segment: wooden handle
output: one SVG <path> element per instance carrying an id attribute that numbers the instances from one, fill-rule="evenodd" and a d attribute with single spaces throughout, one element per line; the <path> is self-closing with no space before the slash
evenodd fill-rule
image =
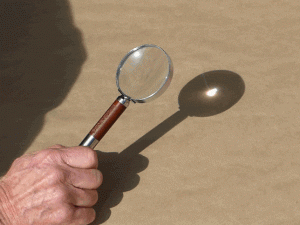
<path id="1" fill-rule="evenodd" d="M 89 134 L 94 136 L 99 142 L 107 132 L 120 116 L 125 110 L 127 108 L 123 104 L 118 101 L 118 98 L 105 113 L 101 118 L 95 125 L 89 133 Z"/>

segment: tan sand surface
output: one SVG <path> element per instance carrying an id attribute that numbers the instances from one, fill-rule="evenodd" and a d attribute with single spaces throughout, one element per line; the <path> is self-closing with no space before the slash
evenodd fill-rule
<path id="1" fill-rule="evenodd" d="M 170 56 L 174 65 L 174 75 L 171 85 L 161 97 L 150 103 L 140 104 L 132 103 L 95 149 L 99 152 L 99 167 L 104 175 L 104 184 L 99 190 L 99 201 L 96 206 L 97 218 L 93 224 L 126 225 L 300 225 L 300 77 L 300 2 L 296 0 L 247 0 L 241 1 L 197 0 L 88 0 L 61 0 L 31 1 L 11 0 L 6 9 L 0 8 L 0 64 L 1 172 L 5 173 L 14 159 L 24 153 L 43 149 L 55 144 L 77 146 L 98 120 L 118 96 L 115 79 L 118 64 L 129 50 L 143 44 L 155 44 L 163 48 Z M 217 96 L 207 97 L 205 79 L 208 86 L 218 88 Z"/>

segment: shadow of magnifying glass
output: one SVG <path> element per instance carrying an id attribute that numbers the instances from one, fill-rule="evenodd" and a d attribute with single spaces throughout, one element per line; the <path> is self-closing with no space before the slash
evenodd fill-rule
<path id="1" fill-rule="evenodd" d="M 207 117 L 216 115 L 229 109 L 239 101 L 245 92 L 245 84 L 242 78 L 237 74 L 233 72 L 225 70 L 218 70 L 204 73 L 199 75 L 186 84 L 180 92 L 178 99 L 179 106 L 179 110 L 140 138 L 120 153 L 105 153 L 97 151 L 99 159 L 99 170 L 103 173 L 104 181 L 98 191 L 99 195 L 99 199 L 94 208 L 97 212 L 96 219 L 92 224 L 100 224 L 108 220 L 111 214 L 110 208 L 114 207 L 120 203 L 123 197 L 123 192 L 131 190 L 137 186 L 140 179 L 137 174 L 147 168 L 149 161 L 147 158 L 139 154 L 141 152 L 160 138 L 173 128 L 184 120 L 189 117 Z"/>
<path id="2" fill-rule="evenodd" d="M 216 115 L 229 109 L 241 99 L 245 91 L 245 84 L 242 78 L 237 74 L 233 72 L 224 70 L 219 70 L 217 71 L 212 71 L 204 73 L 196 77 L 186 84 L 180 92 L 178 99 L 179 106 L 179 110 L 139 139 L 120 153 L 121 156 L 125 155 L 128 157 L 138 154 L 165 134 L 188 117 L 207 117 Z"/>

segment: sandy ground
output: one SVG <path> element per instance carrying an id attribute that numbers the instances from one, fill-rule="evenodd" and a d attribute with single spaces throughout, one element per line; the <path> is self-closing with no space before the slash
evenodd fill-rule
<path id="1" fill-rule="evenodd" d="M 0 143 L 1 174 L 5 173 L 14 159 L 24 153 L 43 149 L 56 143 L 68 146 L 77 146 L 97 121 L 118 96 L 115 79 L 118 64 L 129 50 L 143 44 L 155 44 L 163 48 L 170 56 L 174 65 L 174 77 L 169 88 L 161 97 L 150 103 L 131 105 L 96 147 L 99 154 L 99 167 L 104 175 L 104 184 L 99 190 L 100 199 L 96 206 L 97 218 L 93 224 L 121 225 L 217 225 L 296 225 L 300 224 L 300 116 L 300 93 L 299 89 L 300 47 L 300 2 L 296 0 L 285 1 L 267 0 L 222 1 L 218 0 L 189 1 L 183 0 L 126 0 L 122 1 L 112 0 L 62 0 L 30 1 L 13 0 L 0 3 L 0 66 L 1 79 L 0 108 L 1 124 Z M 218 88 L 217 96 L 211 97 L 206 96 L 207 88 L 204 77 L 208 86 Z"/>

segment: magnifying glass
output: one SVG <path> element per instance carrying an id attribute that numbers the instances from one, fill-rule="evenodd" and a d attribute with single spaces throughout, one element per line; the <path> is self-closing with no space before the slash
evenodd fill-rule
<path id="1" fill-rule="evenodd" d="M 163 49 L 155 45 L 146 44 L 135 48 L 128 52 L 119 64 L 116 75 L 116 82 L 118 90 L 121 94 L 114 102 L 79 145 L 82 146 L 87 146 L 94 149 L 95 147 L 107 132 L 129 105 L 130 101 L 137 103 L 145 103 L 153 100 L 163 94 L 170 84 L 173 74 L 173 67 L 171 59 Z"/>

